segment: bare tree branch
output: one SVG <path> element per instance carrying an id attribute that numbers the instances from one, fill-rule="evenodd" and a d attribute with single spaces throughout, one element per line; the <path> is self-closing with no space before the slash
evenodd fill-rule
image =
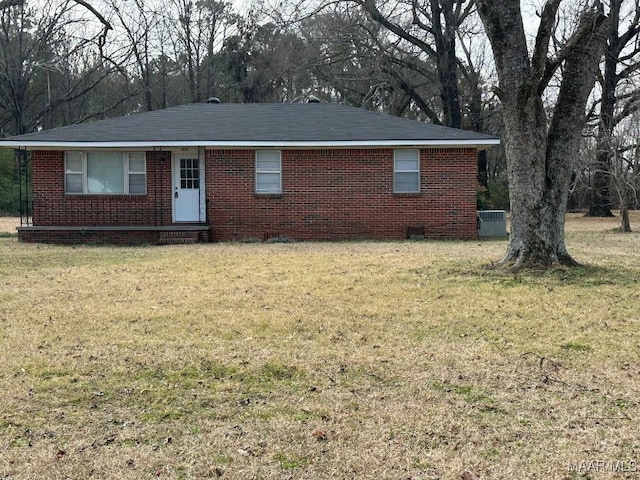
<path id="1" fill-rule="evenodd" d="M 98 45 L 101 52 L 106 42 L 106 38 L 108 31 L 113 29 L 112 25 L 108 21 L 103 15 L 85 0 L 72 0 L 76 3 L 84 7 L 90 11 L 103 25 L 103 29 L 101 33 L 98 38 Z"/>
<path id="2" fill-rule="evenodd" d="M 431 121 L 435 124 L 441 125 L 438 114 L 432 110 L 422 97 L 409 83 L 404 80 L 396 69 L 390 69 L 383 67 L 383 71 L 393 77 L 398 83 L 400 87 L 416 104 L 424 114 L 428 116 Z"/>
<path id="3" fill-rule="evenodd" d="M 635 73 L 640 70 L 640 60 L 629 64 L 629 65 L 620 71 L 618 75 L 618 79 L 624 79 L 628 78 Z M 626 59 L 630 59 L 631 57 L 640 53 L 640 49 L 632 53 L 620 59 L 621 63 Z"/>
<path id="4" fill-rule="evenodd" d="M 639 111 L 640 111 L 640 90 L 636 90 L 636 91 L 629 95 L 628 100 L 625 104 L 621 111 L 614 117 L 614 125 L 620 123 L 624 119 Z"/>
<path id="5" fill-rule="evenodd" d="M 544 72 L 540 81 L 538 91 L 541 92 L 547 87 L 549 82 L 559 67 L 573 52 L 577 48 L 589 41 L 589 39 L 597 29 L 599 25 L 607 19 L 603 14 L 601 4 L 596 7 L 593 7 L 589 12 L 585 12 L 582 17 L 577 29 L 560 50 L 554 59 L 548 61 Z"/>
<path id="6" fill-rule="evenodd" d="M 412 34 L 402 27 L 388 20 L 380 11 L 376 6 L 374 0 L 356 0 L 356 2 L 364 8 L 374 21 L 378 22 L 393 33 L 416 46 L 429 55 L 435 58 L 437 54 L 433 48 L 428 43 Z"/>
<path id="7" fill-rule="evenodd" d="M 532 58 L 532 76 L 536 79 L 541 79 L 546 65 L 549 47 L 549 43 L 554 30 L 557 12 L 560 4 L 560 0 L 549 0 L 544 6 L 540 18 L 540 23 L 537 34 L 535 46 Z"/>

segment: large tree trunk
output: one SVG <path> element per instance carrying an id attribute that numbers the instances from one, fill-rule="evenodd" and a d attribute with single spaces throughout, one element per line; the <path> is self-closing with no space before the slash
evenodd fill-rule
<path id="1" fill-rule="evenodd" d="M 456 53 L 456 23 L 454 2 L 447 0 L 432 0 L 430 4 L 432 14 L 433 32 L 435 43 L 435 54 L 436 66 L 440 87 L 440 94 L 443 111 L 443 124 L 455 128 L 461 128 L 462 116 L 459 95 L 457 60 Z M 443 15 L 445 19 L 445 25 L 440 20 Z"/>
<path id="2" fill-rule="evenodd" d="M 542 100 L 536 97 L 531 97 L 520 113 L 518 122 L 505 122 L 504 138 L 510 189 L 511 222 L 510 243 L 502 262 L 519 267 L 524 266 L 547 266 L 555 264 L 575 264 L 566 249 L 564 235 L 564 213 L 566 209 L 566 195 L 559 194 L 559 189 L 567 193 L 570 176 L 569 168 L 547 172 L 547 132 L 546 121 Z M 504 111 L 505 116 L 509 116 L 509 111 Z M 511 116 L 516 116 L 515 111 Z"/>
<path id="3" fill-rule="evenodd" d="M 595 82 L 596 71 L 604 43 L 603 25 L 605 17 L 595 10 L 588 10 L 581 18 L 575 33 L 554 59 L 547 58 L 549 41 L 560 0 L 549 0 L 544 9 L 533 55 L 529 58 L 519 2 L 507 0 L 479 0 L 479 11 L 493 50 L 500 85 L 498 93 L 502 103 L 505 128 L 503 136 L 508 166 L 512 225 L 509 245 L 501 263 L 514 267 L 547 267 L 555 265 L 576 265 L 565 246 L 564 223 L 571 173 L 585 119 L 586 102 Z M 547 84 L 561 64 L 563 75 L 551 122 L 547 120 L 543 96 Z"/>

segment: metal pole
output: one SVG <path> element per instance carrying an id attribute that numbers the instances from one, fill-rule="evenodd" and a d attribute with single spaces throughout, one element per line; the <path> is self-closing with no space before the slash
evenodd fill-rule
<path id="1" fill-rule="evenodd" d="M 14 149 L 14 158 L 17 163 L 18 167 L 19 196 L 19 201 L 20 223 L 20 227 L 24 226 L 23 223 L 23 209 L 22 176 L 22 167 L 21 154 L 19 149 Z"/>

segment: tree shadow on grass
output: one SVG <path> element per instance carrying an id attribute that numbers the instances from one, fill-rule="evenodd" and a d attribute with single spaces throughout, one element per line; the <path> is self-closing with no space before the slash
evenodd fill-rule
<path id="1" fill-rule="evenodd" d="M 560 286 L 579 286 L 584 287 L 613 286 L 624 286 L 637 285 L 640 271 L 636 269 L 623 266 L 610 267 L 604 266 L 581 265 L 573 268 L 557 267 L 546 269 L 524 269 L 514 272 L 480 266 L 470 269 L 460 269 L 459 274 L 463 277 L 469 278 L 473 277 L 482 282 L 518 285 L 523 284 L 537 285 L 542 284 Z"/>

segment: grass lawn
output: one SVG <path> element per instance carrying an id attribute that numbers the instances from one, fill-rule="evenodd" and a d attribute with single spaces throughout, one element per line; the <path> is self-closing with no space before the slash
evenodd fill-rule
<path id="1" fill-rule="evenodd" d="M 11 236 L 17 236 L 16 228 L 20 225 L 20 217 L 4 217 L 0 216 L 0 236 L 4 237 Z"/>
<path id="2" fill-rule="evenodd" d="M 483 268 L 504 253 L 506 241 L 458 242 L 367 242 L 271 244 L 212 244 L 154 247 L 69 247 L 18 243 L 15 237 L 0 237 L 0 479 L 201 479 L 616 479 L 640 477 L 640 247 L 640 235 L 614 233 L 618 221 L 569 217 L 567 246 L 584 268 L 510 275 Z M 631 227 L 640 226 L 637 213 Z"/>

